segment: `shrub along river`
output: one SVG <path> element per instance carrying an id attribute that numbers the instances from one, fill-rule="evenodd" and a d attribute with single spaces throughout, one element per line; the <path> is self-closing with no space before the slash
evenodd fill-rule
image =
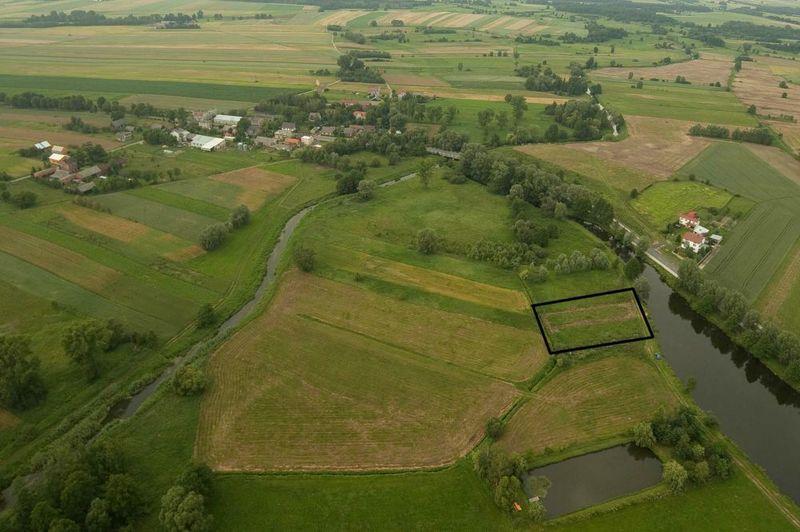
<path id="1" fill-rule="evenodd" d="M 644 274 L 652 287 L 647 306 L 665 359 L 679 378 L 685 382 L 692 377 L 696 383 L 692 396 L 698 405 L 715 416 L 723 432 L 737 443 L 755 463 L 763 467 L 779 488 L 796 502 L 800 503 L 800 394 L 773 374 L 763 363 L 733 343 L 724 332 L 691 309 L 687 301 L 662 280 L 654 269 L 648 266 Z M 611 449 L 574 458 L 530 471 L 531 476 L 545 475 L 553 483 L 545 500 L 549 517 L 556 517 L 654 485 L 659 481 L 661 468 L 656 458 L 648 452 L 637 453 L 629 447 L 616 447 Z"/>

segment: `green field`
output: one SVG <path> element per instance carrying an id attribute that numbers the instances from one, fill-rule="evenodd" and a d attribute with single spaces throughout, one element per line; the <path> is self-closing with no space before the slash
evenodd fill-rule
<path id="1" fill-rule="evenodd" d="M 571 301 L 537 306 L 538 316 L 551 350 L 560 351 L 591 345 L 650 336 L 643 317 L 631 292 L 597 296 Z"/>
<path id="2" fill-rule="evenodd" d="M 730 193 L 723 190 L 700 183 L 688 181 L 673 182 L 654 183 L 646 189 L 635 199 L 631 203 L 634 208 L 645 216 L 652 224 L 653 228 L 660 230 L 664 228 L 667 224 L 676 222 L 680 214 L 692 210 L 701 210 L 711 208 L 720 209 L 728 204 L 732 197 Z"/>
<path id="3" fill-rule="evenodd" d="M 701 180 L 708 179 L 712 185 L 753 200 L 757 203 L 747 216 L 734 227 L 718 253 L 705 269 L 725 284 L 740 291 L 751 300 L 755 300 L 764 290 L 769 290 L 769 285 L 779 266 L 800 236 L 800 188 L 743 146 L 733 143 L 716 143 L 679 171 L 678 175 L 683 176 L 694 174 Z"/>

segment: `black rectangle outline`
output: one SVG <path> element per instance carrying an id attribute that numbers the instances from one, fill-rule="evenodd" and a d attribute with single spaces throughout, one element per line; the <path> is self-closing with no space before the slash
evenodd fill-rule
<path id="1" fill-rule="evenodd" d="M 610 346 L 642 341 L 654 338 L 654 333 L 651 326 L 637 292 L 633 287 L 613 290 L 566 298 L 538 303 L 532 303 L 531 306 L 533 313 L 549 354 L 554 355 L 570 352 Z M 553 350 L 550 344 L 537 309 L 539 307 L 584 299 L 616 294 L 626 292 L 632 292 L 638 308 L 648 330 L 648 336 L 644 336 L 620 340 L 580 346 L 557 350 Z"/>

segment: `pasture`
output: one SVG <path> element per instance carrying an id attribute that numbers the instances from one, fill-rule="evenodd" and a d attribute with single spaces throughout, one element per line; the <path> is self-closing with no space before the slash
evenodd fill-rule
<path id="1" fill-rule="evenodd" d="M 632 292 L 625 292 L 601 295 L 570 301 L 537 305 L 536 312 L 540 322 L 551 351 L 561 351 L 599 344 L 648 337 L 650 333 Z"/>
<path id="2" fill-rule="evenodd" d="M 718 278 L 725 285 L 743 292 L 751 301 L 757 299 L 768 286 L 780 265 L 800 236 L 800 188 L 744 146 L 728 142 L 716 143 L 678 172 L 683 177 L 694 174 L 701 180 L 708 179 L 714 186 L 753 200 L 757 203 L 747 216 L 735 226 L 717 254 L 706 267 L 706 271 Z"/>
<path id="3" fill-rule="evenodd" d="M 706 85 L 718 82 L 722 85 L 725 85 L 733 67 L 733 58 L 722 55 L 703 53 L 699 59 L 653 67 L 640 67 L 622 68 L 618 67 L 598 69 L 592 75 L 600 78 L 629 79 L 630 74 L 634 74 L 632 79 L 648 81 L 654 78 L 664 81 L 674 81 L 677 76 L 683 76 L 691 83 L 697 85 Z"/>
<path id="4" fill-rule="evenodd" d="M 654 229 L 660 230 L 670 223 L 674 223 L 678 220 L 679 214 L 693 210 L 722 209 L 732 199 L 732 195 L 722 189 L 691 181 L 668 181 L 654 184 L 647 188 L 636 198 L 630 202 L 633 208 L 640 212 L 652 225 Z"/>
<path id="5" fill-rule="evenodd" d="M 633 353 L 641 353 L 641 344 L 609 348 L 615 354 L 592 361 L 585 362 L 560 372 L 535 390 L 532 396 L 508 420 L 505 432 L 497 444 L 508 451 L 519 452 L 532 451 L 539 454 L 549 449 L 557 452 L 571 447 L 625 435 L 637 422 L 649 419 L 662 407 L 670 408 L 677 405 L 676 398 L 653 364 L 637 354 L 624 354 L 633 347 Z"/>

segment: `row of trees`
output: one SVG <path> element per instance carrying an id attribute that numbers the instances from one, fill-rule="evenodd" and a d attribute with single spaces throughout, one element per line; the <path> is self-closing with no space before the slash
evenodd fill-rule
<path id="1" fill-rule="evenodd" d="M 222 245 L 230 232 L 246 225 L 250 222 L 251 215 L 249 209 L 244 205 L 238 205 L 230 214 L 227 222 L 214 224 L 203 229 L 199 236 L 199 242 L 202 248 L 207 251 L 211 251 L 216 249 Z"/>
<path id="2" fill-rule="evenodd" d="M 769 145 L 773 143 L 774 138 L 768 127 L 760 126 L 755 128 L 745 129 L 736 129 L 732 132 L 727 128 L 723 126 L 709 124 L 705 126 L 698 124 L 694 124 L 689 130 L 689 135 L 714 138 L 727 139 L 738 141 Z"/>
<path id="3" fill-rule="evenodd" d="M 800 382 L 800 340 L 795 334 L 779 328 L 772 323 L 762 318 L 756 310 L 752 309 L 745 298 L 741 293 L 722 286 L 715 280 L 706 278 L 694 261 L 686 260 L 679 265 L 678 287 L 691 295 L 695 306 L 701 313 L 719 316 L 728 330 L 732 332 L 747 349 L 760 358 L 775 361 L 785 368 L 788 379 L 795 382 Z"/>
<path id="4" fill-rule="evenodd" d="M 624 118 L 620 113 L 607 109 L 603 109 L 593 101 L 579 100 L 570 100 L 561 104 L 553 103 L 545 107 L 545 113 L 552 116 L 556 122 L 574 130 L 573 137 L 578 140 L 596 140 L 601 138 L 605 132 L 612 131 L 612 122 L 620 128 L 624 123 Z"/>
<path id="5" fill-rule="evenodd" d="M 547 65 L 543 63 L 519 67 L 515 71 L 518 76 L 526 78 L 525 84 L 525 88 L 532 91 L 551 92 L 558 94 L 564 94 L 574 96 L 584 94 L 589 86 L 589 82 L 582 65 L 574 62 L 570 64 L 568 77 L 566 79 L 556 73 Z"/>
<path id="6" fill-rule="evenodd" d="M 90 319 L 73 323 L 67 328 L 62 338 L 62 346 L 67 357 L 84 369 L 88 379 L 92 380 L 99 376 L 100 368 L 98 358 L 101 354 L 112 351 L 124 344 L 131 343 L 134 350 L 156 346 L 158 339 L 154 332 L 150 331 L 143 333 L 128 330 L 120 323 L 112 318 L 106 321 Z"/>
<path id="7" fill-rule="evenodd" d="M 337 72 L 337 77 L 343 81 L 370 83 L 383 83 L 384 79 L 379 73 L 366 66 L 356 55 L 348 53 L 340 56 L 337 60 L 337 64 L 340 68 Z"/>

